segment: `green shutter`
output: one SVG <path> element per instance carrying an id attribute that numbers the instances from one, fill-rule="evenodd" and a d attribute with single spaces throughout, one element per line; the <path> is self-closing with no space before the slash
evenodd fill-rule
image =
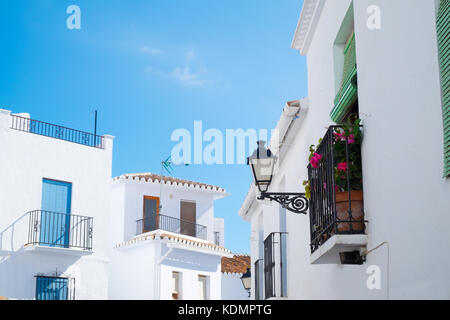
<path id="1" fill-rule="evenodd" d="M 343 76 L 341 82 L 341 86 L 335 98 L 334 103 L 334 107 L 330 114 L 331 119 L 337 123 L 343 122 L 342 121 L 347 114 L 350 108 L 357 98 L 357 93 L 356 76 L 357 72 L 356 63 L 355 37 L 354 32 L 348 40 L 345 46 L 344 51 L 344 65 Z"/>
<path id="2" fill-rule="evenodd" d="M 437 20 L 437 31 L 439 51 L 439 57 L 441 76 L 442 108 L 443 115 L 444 137 L 444 177 L 450 176 L 450 0 L 441 0 Z"/>

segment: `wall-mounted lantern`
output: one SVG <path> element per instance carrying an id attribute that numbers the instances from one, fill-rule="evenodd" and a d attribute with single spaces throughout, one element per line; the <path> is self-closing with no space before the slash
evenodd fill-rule
<path id="1" fill-rule="evenodd" d="M 255 184 L 260 192 L 259 200 L 269 199 L 269 200 L 278 202 L 282 207 L 292 212 L 299 214 L 306 214 L 308 209 L 308 199 L 306 198 L 304 193 L 291 193 L 267 192 L 272 180 L 274 166 L 276 159 L 270 150 L 265 147 L 265 141 L 261 140 L 256 143 L 258 143 L 258 147 L 251 156 L 247 158 L 247 165 L 250 165 Z"/>

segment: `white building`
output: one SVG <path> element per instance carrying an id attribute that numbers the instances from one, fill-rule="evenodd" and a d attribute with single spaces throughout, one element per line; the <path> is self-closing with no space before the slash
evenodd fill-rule
<path id="1" fill-rule="evenodd" d="M 68 299 L 222 299 L 246 299 L 247 295 L 240 280 L 242 266 L 241 260 L 224 247 L 224 219 L 214 217 L 214 201 L 228 195 L 222 188 L 201 183 L 149 174 L 125 175 L 111 180 L 113 136 L 99 136 L 31 119 L 28 114 L 12 114 L 7 110 L 0 110 L 0 297 L 23 299 L 63 300 Z M 222 268 L 222 258 L 229 262 L 241 262 L 241 269 Z"/>
<path id="2" fill-rule="evenodd" d="M 449 157 L 450 143 L 448 65 L 448 28 L 443 23 L 450 15 L 450 1 L 446 0 L 357 0 L 305 0 L 292 46 L 306 56 L 308 75 L 308 98 L 286 104 L 277 126 L 280 131 L 280 152 L 269 192 L 304 192 L 302 181 L 312 181 L 308 215 L 296 214 L 282 208 L 275 202 L 257 200 L 258 191 L 251 187 L 238 214 L 252 225 L 251 249 L 253 282 L 251 298 L 326 299 L 450 299 L 450 255 L 446 247 L 450 240 L 450 204 Z M 348 116 L 356 114 L 361 120 L 363 136 L 361 148 L 364 230 L 360 223 L 337 216 L 336 196 L 342 187 L 326 189 L 327 183 L 337 183 L 332 160 L 337 150 L 324 148 L 338 143 L 329 125 L 351 122 Z M 318 138 L 324 138 L 317 152 L 322 156 L 314 166 L 308 162 L 310 144 L 318 145 Z M 344 231 L 341 227 L 348 224 L 341 220 L 352 221 L 352 229 Z M 353 206 L 352 214 L 359 210 Z M 352 197 L 355 206 L 359 202 Z"/>
<path id="3" fill-rule="evenodd" d="M 107 299 L 107 276 L 110 192 L 113 136 L 100 136 L 30 119 L 28 114 L 11 115 L 11 111 L 0 109 L 0 296 L 18 299 Z"/>
<path id="4" fill-rule="evenodd" d="M 214 217 L 214 201 L 228 195 L 223 188 L 207 184 L 147 173 L 141 174 L 127 174 L 115 178 L 112 185 L 111 220 L 112 247 L 109 271 L 109 299 L 221 299 L 223 282 L 225 282 L 227 295 L 233 295 L 231 287 L 236 289 L 236 299 L 245 291 L 241 283 L 236 284 L 234 276 L 224 280 L 222 276 L 221 261 L 222 257 L 232 258 L 233 254 L 224 247 L 224 219 Z"/>

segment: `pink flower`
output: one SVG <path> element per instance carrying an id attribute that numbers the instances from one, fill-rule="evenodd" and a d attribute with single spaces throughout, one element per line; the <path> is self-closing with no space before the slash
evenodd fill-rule
<path id="1" fill-rule="evenodd" d="M 345 135 L 343 133 L 335 132 L 334 131 L 335 139 L 338 141 L 345 141 Z"/>
<path id="2" fill-rule="evenodd" d="M 348 144 L 352 144 L 355 143 L 355 139 L 354 134 L 350 134 L 347 139 L 348 143 Z"/>
<path id="3" fill-rule="evenodd" d="M 310 163 L 313 168 L 317 168 L 319 165 L 319 161 L 320 161 L 322 157 L 323 156 L 317 153 L 313 153 L 315 154 L 311 157 L 310 162 Z"/>
<path id="4" fill-rule="evenodd" d="M 342 162 L 338 164 L 337 167 L 338 171 L 347 171 L 347 164 L 346 162 Z"/>

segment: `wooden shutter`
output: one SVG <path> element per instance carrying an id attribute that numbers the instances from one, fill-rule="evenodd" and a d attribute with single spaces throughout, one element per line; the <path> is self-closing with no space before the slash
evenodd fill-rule
<path id="1" fill-rule="evenodd" d="M 180 226 L 181 230 L 181 234 L 196 237 L 196 204 L 195 202 L 185 201 L 181 201 L 180 204 L 180 214 L 181 224 Z"/>
<path id="2" fill-rule="evenodd" d="M 334 103 L 334 107 L 330 114 L 331 119 L 336 123 L 340 123 L 345 117 L 349 111 L 352 104 L 356 101 L 357 97 L 357 93 L 356 76 L 357 72 L 356 63 L 355 36 L 353 32 L 347 41 L 347 42 L 344 48 L 344 67 L 343 74 L 341 82 L 341 86 L 335 98 Z"/>
<path id="3" fill-rule="evenodd" d="M 450 0 L 441 0 L 437 20 L 437 30 L 441 79 L 442 105 L 444 133 L 444 170 L 443 174 L 447 178 L 450 174 Z"/>

